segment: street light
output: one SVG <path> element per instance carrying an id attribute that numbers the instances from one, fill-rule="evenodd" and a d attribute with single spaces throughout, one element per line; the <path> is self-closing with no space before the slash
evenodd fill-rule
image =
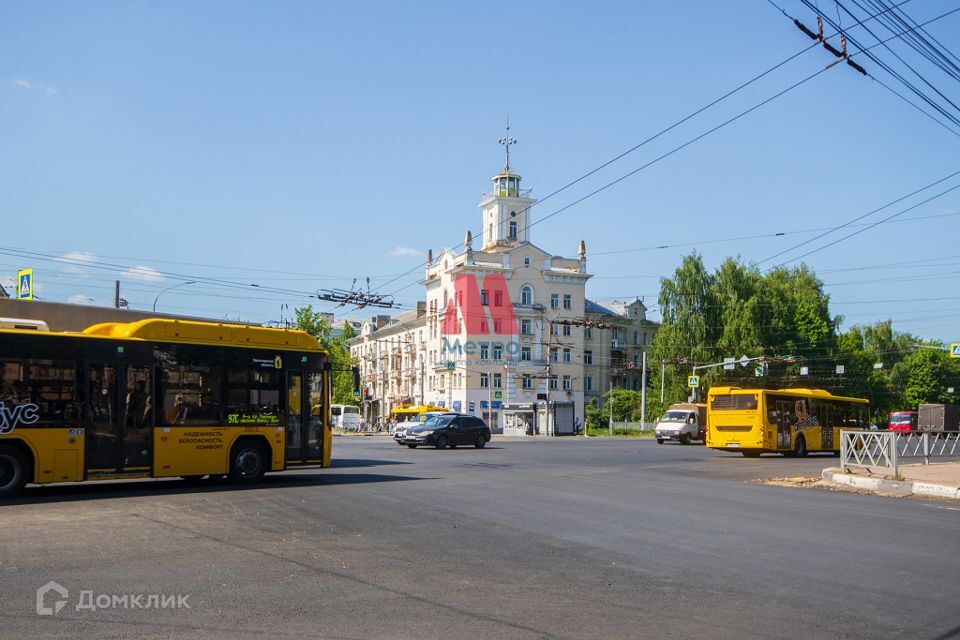
<path id="1" fill-rule="evenodd" d="M 153 312 L 156 312 L 157 303 L 161 295 L 166 292 L 177 287 L 187 285 L 195 284 L 197 281 L 184 281 L 166 288 L 160 292 L 159 292 L 154 301 L 153 306 Z"/>

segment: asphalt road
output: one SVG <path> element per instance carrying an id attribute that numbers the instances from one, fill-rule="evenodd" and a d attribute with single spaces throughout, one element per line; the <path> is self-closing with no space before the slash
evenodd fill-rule
<path id="1" fill-rule="evenodd" d="M 957 546 L 960 512 L 953 504 L 764 485 L 751 480 L 775 476 L 813 476 L 836 461 L 831 457 L 747 459 L 694 446 L 658 445 L 648 440 L 565 439 L 548 441 L 499 440 L 483 450 L 409 450 L 381 437 L 335 438 L 335 468 L 275 474 L 256 487 L 238 489 L 224 484 L 153 481 L 31 488 L 24 497 L 0 507 L 0 637 L 193 638 L 602 638 L 947 638 L 960 636 Z M 75 610 L 81 590 L 103 597 L 158 594 L 188 596 L 189 608 L 112 608 Z M 36 615 L 36 589 L 51 579 L 70 590 L 66 606 L 56 615 Z"/>

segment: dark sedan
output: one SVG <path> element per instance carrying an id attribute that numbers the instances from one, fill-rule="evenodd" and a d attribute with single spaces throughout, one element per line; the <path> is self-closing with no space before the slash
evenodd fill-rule
<path id="1" fill-rule="evenodd" d="M 429 419 L 420 426 L 408 430 L 405 434 L 401 443 L 413 448 L 420 446 L 433 446 L 439 449 L 447 447 L 454 448 L 459 445 L 472 445 L 477 448 L 483 448 L 491 437 L 491 432 L 482 419 L 470 415 L 444 414 Z"/>

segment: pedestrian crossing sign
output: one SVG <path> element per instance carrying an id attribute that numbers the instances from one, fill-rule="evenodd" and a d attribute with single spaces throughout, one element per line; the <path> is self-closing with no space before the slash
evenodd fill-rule
<path id="1" fill-rule="evenodd" d="M 700 377 L 698 376 L 688 376 L 688 386 L 691 388 L 695 388 L 699 387 L 699 383 Z"/>
<path id="2" fill-rule="evenodd" d="M 502 390 L 497 390 L 493 392 L 493 398 L 497 400 L 502 400 L 503 394 Z"/>
<path id="3" fill-rule="evenodd" d="M 32 269 L 18 270 L 17 285 L 17 299 L 24 300 L 33 300 L 33 273 Z"/>
<path id="4" fill-rule="evenodd" d="M 950 358 L 960 358 L 960 342 L 956 343 L 951 343 L 950 348 Z"/>

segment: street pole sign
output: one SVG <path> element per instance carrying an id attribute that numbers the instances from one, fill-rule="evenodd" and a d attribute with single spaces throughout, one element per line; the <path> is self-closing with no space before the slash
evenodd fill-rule
<path id="1" fill-rule="evenodd" d="M 688 386 L 691 388 L 698 388 L 700 381 L 700 376 L 688 376 Z"/>
<path id="2" fill-rule="evenodd" d="M 446 369 L 449 373 L 456 370 L 456 363 L 453 361 L 448 361 L 446 364 Z"/>
<path id="3" fill-rule="evenodd" d="M 31 300 L 34 298 L 33 291 L 33 273 L 32 269 L 18 270 L 17 283 L 17 299 L 24 300 Z"/>
<path id="4" fill-rule="evenodd" d="M 739 361 L 739 363 L 742 367 L 746 368 L 749 364 L 751 360 L 747 355 L 743 355 Z"/>
<path id="5" fill-rule="evenodd" d="M 736 363 L 736 359 L 731 357 L 727 359 L 725 356 L 724 361 L 724 367 L 723 365 L 724 370 L 731 371 L 735 369 Z"/>
<path id="6" fill-rule="evenodd" d="M 955 343 L 951 343 L 950 348 L 950 358 L 960 358 L 960 341 Z"/>

